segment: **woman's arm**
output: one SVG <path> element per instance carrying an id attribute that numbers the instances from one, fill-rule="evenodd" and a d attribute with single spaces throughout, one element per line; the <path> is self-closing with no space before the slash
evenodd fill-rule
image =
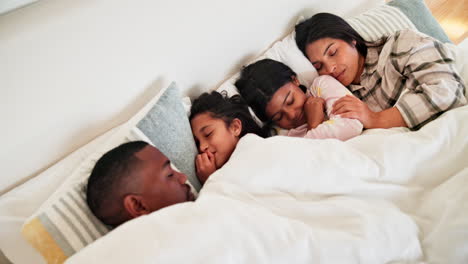
<path id="1" fill-rule="evenodd" d="M 407 127 L 407 125 L 404 120 L 403 117 L 397 107 L 393 107 L 391 108 L 390 108 L 380 112 L 376 112 L 374 117 L 372 120 L 369 128 L 382 128 L 403 127 Z"/>
<path id="2" fill-rule="evenodd" d="M 394 60 L 399 62 L 401 73 L 406 79 L 406 92 L 403 92 L 394 106 L 399 110 L 405 121 L 412 130 L 418 129 L 430 121 L 436 118 L 446 111 L 466 104 L 466 100 L 464 96 L 465 87 L 454 65 L 455 59 L 452 54 L 446 46 L 439 42 L 430 38 L 421 38 L 418 44 L 413 47 L 407 56 L 403 56 Z M 407 34 L 401 37 L 402 39 L 398 44 L 402 47 L 408 41 L 405 37 L 409 37 L 409 31 Z"/>
<path id="3" fill-rule="evenodd" d="M 404 120 L 398 108 L 394 107 L 384 110 L 380 112 L 375 112 L 371 111 L 367 105 L 359 99 L 353 96 L 348 95 L 341 98 L 334 104 L 332 114 L 339 115 L 343 118 L 347 118 L 358 119 L 363 124 L 364 128 L 370 129 L 371 128 L 381 128 L 402 127 L 406 127 L 408 126 Z"/>

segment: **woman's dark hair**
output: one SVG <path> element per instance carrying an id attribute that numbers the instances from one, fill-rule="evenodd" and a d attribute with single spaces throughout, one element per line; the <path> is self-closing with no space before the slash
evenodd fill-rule
<path id="1" fill-rule="evenodd" d="M 289 67 L 281 62 L 270 59 L 263 59 L 247 66 L 242 69 L 239 79 L 234 83 L 242 96 L 252 108 L 256 115 L 264 122 L 270 121 L 266 114 L 266 107 L 276 91 L 284 85 L 293 80 L 293 77 L 297 76 L 295 72 Z M 306 89 L 305 86 L 300 85 L 300 87 L 305 93 Z"/>
<path id="2" fill-rule="evenodd" d="M 209 113 L 212 117 L 222 119 L 228 127 L 234 119 L 237 118 L 242 122 L 242 129 L 239 137 L 241 137 L 248 133 L 253 133 L 264 138 L 270 136 L 269 130 L 263 129 L 260 125 L 256 123 L 251 114 L 247 105 L 240 95 L 235 95 L 229 98 L 224 90 L 221 94 L 215 90 L 210 93 L 204 93 L 194 100 L 191 109 L 191 113 L 189 119 L 190 121 L 198 115 L 204 113 Z"/>
<path id="3" fill-rule="evenodd" d="M 348 44 L 352 44 L 352 41 L 356 41 L 355 47 L 364 58 L 367 54 L 367 49 L 366 42 L 345 20 L 338 16 L 328 13 L 319 13 L 295 26 L 295 30 L 296 34 L 295 39 L 298 47 L 307 58 L 306 49 L 307 45 L 317 40 L 324 38 L 331 38 L 340 39 L 347 42 Z"/>

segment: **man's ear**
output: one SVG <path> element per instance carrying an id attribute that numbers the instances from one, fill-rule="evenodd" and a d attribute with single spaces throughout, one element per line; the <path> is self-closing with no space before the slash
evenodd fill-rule
<path id="1" fill-rule="evenodd" d="M 294 85 L 299 86 L 300 84 L 299 80 L 298 80 L 297 76 L 292 75 L 291 78 L 292 81 Z"/>
<path id="2" fill-rule="evenodd" d="M 128 214 L 132 217 L 130 218 L 135 218 L 139 216 L 148 214 L 151 212 L 150 211 L 145 202 L 142 196 L 133 194 L 129 194 L 124 197 L 123 201 L 123 205 Z"/>
<path id="3" fill-rule="evenodd" d="M 240 119 L 236 118 L 234 118 L 231 122 L 231 123 L 229 127 L 232 133 L 237 137 L 241 134 L 242 128 L 242 121 Z"/>

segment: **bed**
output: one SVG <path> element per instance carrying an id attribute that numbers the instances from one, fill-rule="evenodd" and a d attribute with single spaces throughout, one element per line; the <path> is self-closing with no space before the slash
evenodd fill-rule
<path id="1" fill-rule="evenodd" d="M 464 203 L 468 198 L 468 192 L 465 187 L 468 183 L 468 107 L 451 110 L 415 133 L 402 129 L 368 130 L 363 135 L 344 143 L 333 140 L 315 141 L 276 137 L 265 140 L 250 136 L 243 139 L 228 164 L 210 178 L 195 204 L 181 204 L 135 220 L 109 233 L 109 228 L 95 223 L 95 219 L 79 210 L 64 212 L 80 198 L 80 187 L 93 164 L 105 151 L 122 142 L 139 139 L 154 143 L 175 163 L 176 167 L 188 174 L 194 189 L 201 190 L 194 175 L 193 156 L 197 153 L 186 120 L 190 102 L 174 83 L 167 81 L 162 85 L 163 89 L 129 120 L 105 133 L 66 157 L 44 172 L 0 197 L 1 260 L 17 263 L 91 263 L 110 262 L 114 263 L 145 262 L 178 263 L 185 261 L 205 263 L 311 263 L 468 263 L 468 209 Z M 302 83 L 308 84 L 316 76 L 314 70 L 294 48 L 292 33 L 271 45 L 258 59 L 266 57 L 283 61 L 297 72 Z M 388 5 L 359 16 L 349 17 L 349 22 L 370 40 L 378 38 L 375 19 L 382 18 L 388 11 Z M 468 85 L 468 39 L 457 45 L 449 44 L 457 59 L 457 68 Z M 45 215 L 53 225 L 70 225 L 56 231 L 69 242 L 66 247 L 58 241 L 44 223 Z M 416 21 L 399 13 L 401 18 L 400 26 L 421 30 Z M 226 90 L 231 94 L 236 92 L 233 86 L 236 73 L 219 86 L 217 90 Z M 311 162 L 297 162 L 301 157 L 310 157 Z M 394 28 L 382 27 L 383 33 L 390 33 Z M 93 221 L 93 227 L 86 227 L 85 220 Z M 375 26 L 373 30 L 365 30 L 371 25 Z"/>

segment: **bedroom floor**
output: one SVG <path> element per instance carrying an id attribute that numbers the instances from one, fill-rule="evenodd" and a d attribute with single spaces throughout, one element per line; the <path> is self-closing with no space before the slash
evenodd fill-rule
<path id="1" fill-rule="evenodd" d="M 430 9 L 434 16 L 442 26 L 445 31 L 449 37 L 456 45 L 468 37 L 468 0 L 425 0 L 426 4 Z"/>

